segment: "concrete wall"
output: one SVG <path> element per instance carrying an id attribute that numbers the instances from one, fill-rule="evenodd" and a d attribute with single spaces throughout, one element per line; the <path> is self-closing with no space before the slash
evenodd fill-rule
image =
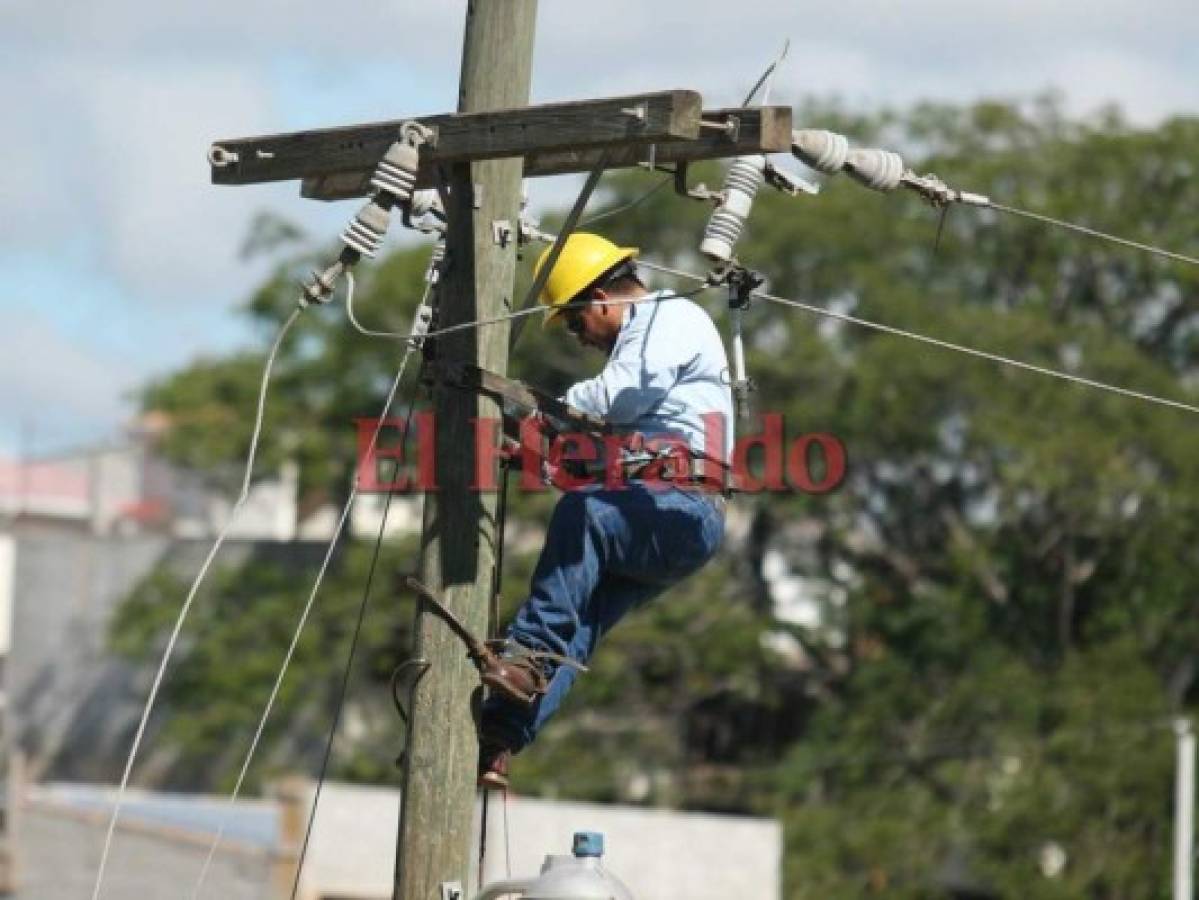
<path id="1" fill-rule="evenodd" d="M 138 714 L 139 706 L 133 697 L 138 674 L 107 654 L 107 631 L 114 609 L 131 588 L 162 558 L 169 541 L 156 535 L 123 538 L 95 536 L 85 524 L 26 521 L 12 527 L 16 550 L 13 585 L 12 646 L 8 669 L 9 725 L 17 745 L 26 752 L 35 777 L 42 775 L 65 752 L 68 759 L 94 760 L 96 764 L 71 769 L 70 774 L 82 780 L 110 777 L 111 771 L 105 764 Z M 76 740 L 78 752 L 73 752 L 69 741 Z"/>
<path id="2" fill-rule="evenodd" d="M 537 874 L 546 855 L 569 854 L 573 832 L 583 830 L 603 832 L 606 840 L 605 867 L 627 884 L 638 900 L 779 900 L 781 892 L 782 831 L 778 821 L 612 805 L 529 799 L 510 797 L 506 805 L 497 793 L 489 802 L 488 849 L 484 867 L 484 883 L 507 878 L 509 859 L 513 878 Z M 329 784 L 323 790 L 304 871 L 304 882 L 315 896 L 388 900 L 391 896 L 392 872 L 400 799 L 395 789 Z M 477 884 L 477 872 L 471 872 L 467 895 L 473 897 Z M 477 807 L 475 829 L 477 835 L 481 813 Z"/>
<path id="3" fill-rule="evenodd" d="M 136 584 L 160 563 L 169 563 L 187 584 L 199 569 L 211 545 L 211 538 L 184 541 L 160 534 L 96 535 L 84 524 L 26 520 L 11 526 L 9 534 L 16 552 L 12 572 L 12 649 L 6 669 L 10 734 L 26 754 L 33 780 L 111 782 L 118 779 L 155 667 L 134 668 L 108 652 L 108 633 L 115 610 Z M 322 543 L 285 543 L 229 540 L 222 549 L 217 566 L 236 565 L 252 556 L 294 566 L 315 566 L 326 549 Z M 152 728 L 139 772 L 152 783 L 170 770 L 171 758 L 155 755 Z M 183 601 L 183 595 L 171 599 L 173 613 Z"/>

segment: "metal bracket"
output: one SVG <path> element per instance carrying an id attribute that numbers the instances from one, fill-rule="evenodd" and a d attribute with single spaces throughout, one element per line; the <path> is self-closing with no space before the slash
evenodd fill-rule
<path id="1" fill-rule="evenodd" d="M 439 886 L 440 900 L 463 900 L 463 890 L 461 882 L 457 881 L 442 882 Z"/>
<path id="2" fill-rule="evenodd" d="M 707 282 L 712 285 L 726 284 L 728 288 L 728 308 L 745 310 L 751 305 L 753 292 L 765 283 L 765 277 L 759 272 L 747 268 L 735 261 L 725 266 L 712 270 L 708 275 Z"/>
<path id="3" fill-rule="evenodd" d="M 208 159 L 211 166 L 218 169 L 237 164 L 239 161 L 239 153 L 228 150 L 222 146 L 215 144 L 210 147 L 208 154 Z"/>
<path id="4" fill-rule="evenodd" d="M 506 219 L 492 221 L 492 230 L 493 242 L 502 248 L 506 248 L 513 235 L 513 229 L 510 221 Z"/>
<path id="5" fill-rule="evenodd" d="M 757 384 L 752 377 L 746 376 L 746 378 L 734 381 L 731 386 L 734 402 L 734 408 L 739 419 L 746 421 L 752 417 L 753 405 L 753 394 L 757 392 Z"/>
<path id="6" fill-rule="evenodd" d="M 674 176 L 674 190 L 678 195 L 701 201 L 719 203 L 722 199 L 721 192 L 710 190 L 705 184 L 701 183 L 692 188 L 687 186 L 688 164 L 684 162 L 680 162 L 675 165 Z"/>
<path id="7" fill-rule="evenodd" d="M 954 203 L 984 207 L 990 205 L 990 200 L 987 196 L 958 190 L 950 187 L 934 174 L 930 173 L 920 176 L 908 170 L 901 178 L 900 183 L 918 194 L 933 207 L 943 209 Z"/>
<path id="8" fill-rule="evenodd" d="M 820 186 L 786 171 L 777 168 L 767 161 L 764 167 L 764 173 L 765 181 L 776 189 L 791 196 L 797 196 L 801 194 L 816 195 L 820 193 Z"/>

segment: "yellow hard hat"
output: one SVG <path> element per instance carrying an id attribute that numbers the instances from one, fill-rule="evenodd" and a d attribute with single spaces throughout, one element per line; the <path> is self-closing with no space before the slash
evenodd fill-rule
<path id="1" fill-rule="evenodd" d="M 619 246 L 596 234 L 579 232 L 568 235 L 556 262 L 545 283 L 539 299 L 542 305 L 558 308 L 574 299 L 585 289 L 606 272 L 623 262 L 636 257 L 639 252 L 638 248 Z M 548 258 L 552 248 L 546 248 L 535 264 L 535 275 L 539 273 Z M 544 325 L 548 325 L 559 317 L 556 309 L 546 317 Z"/>

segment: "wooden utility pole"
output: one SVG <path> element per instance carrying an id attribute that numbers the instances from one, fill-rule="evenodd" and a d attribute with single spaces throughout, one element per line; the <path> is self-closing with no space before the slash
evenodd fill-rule
<path id="1" fill-rule="evenodd" d="M 512 310 L 522 172 L 525 177 L 580 172 L 598 177 L 598 169 L 672 164 L 678 190 L 686 193 L 686 166 L 693 161 L 788 151 L 792 135 L 789 107 L 702 109 L 702 98 L 695 91 L 677 90 L 528 107 L 536 0 L 468 0 L 458 112 L 419 117 L 432 138 L 421 148 L 416 187 L 447 187 L 447 257 L 438 286 L 438 325 L 446 326 L 496 317 Z M 467 883 L 477 760 L 475 711 L 481 688 L 461 643 L 438 617 L 421 611 L 416 626 L 417 654 L 431 663 L 415 692 L 410 717 L 393 897 L 397 900 L 455 900 L 446 885 Z M 485 635 L 495 557 L 495 495 L 475 491 L 475 419 L 499 420 L 501 410 L 489 396 L 439 383 L 435 386 L 437 490 L 426 494 L 421 579 L 473 634 Z M 208 151 L 213 183 L 233 186 L 299 178 L 303 197 L 331 200 L 372 194 L 371 175 L 399 133 L 402 120 L 217 141 Z M 508 325 L 465 329 L 436 339 L 438 360 L 502 374 L 507 371 Z"/>
<path id="2" fill-rule="evenodd" d="M 404 771 L 393 900 L 450 900 L 442 884 L 467 885 L 478 751 L 474 709 L 481 691 L 477 674 L 456 637 L 425 607 L 416 616 L 416 654 L 432 662 L 413 697 Z M 475 491 L 475 420 L 498 419 L 502 409 L 488 397 L 438 386 L 435 391 L 438 490 L 425 495 L 421 578 L 474 634 L 486 635 L 494 566 L 496 494 Z M 438 286 L 439 325 L 448 325 L 499 316 L 512 311 L 523 159 L 452 163 L 449 169 L 449 205 L 447 209 L 446 266 Z M 527 106 L 529 98 L 537 0 L 470 0 L 467 11 L 457 112 L 474 113 Z M 505 324 L 448 335 L 437 349 L 440 358 L 470 363 L 501 374 L 507 371 L 509 327 Z"/>

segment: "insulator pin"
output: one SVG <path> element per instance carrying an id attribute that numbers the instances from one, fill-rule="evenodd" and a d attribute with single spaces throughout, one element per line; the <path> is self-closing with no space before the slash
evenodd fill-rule
<path id="1" fill-rule="evenodd" d="M 878 191 L 889 192 L 896 189 L 900 184 L 905 172 L 904 162 L 898 154 L 890 151 L 874 149 L 853 149 L 848 154 L 845 169 L 851 177 L 865 186 Z"/>
<path id="2" fill-rule="evenodd" d="M 793 130 L 791 148 L 793 155 L 814 170 L 829 175 L 834 175 L 844 170 L 849 154 L 848 140 L 845 136 L 825 130 L 813 129 Z"/>

